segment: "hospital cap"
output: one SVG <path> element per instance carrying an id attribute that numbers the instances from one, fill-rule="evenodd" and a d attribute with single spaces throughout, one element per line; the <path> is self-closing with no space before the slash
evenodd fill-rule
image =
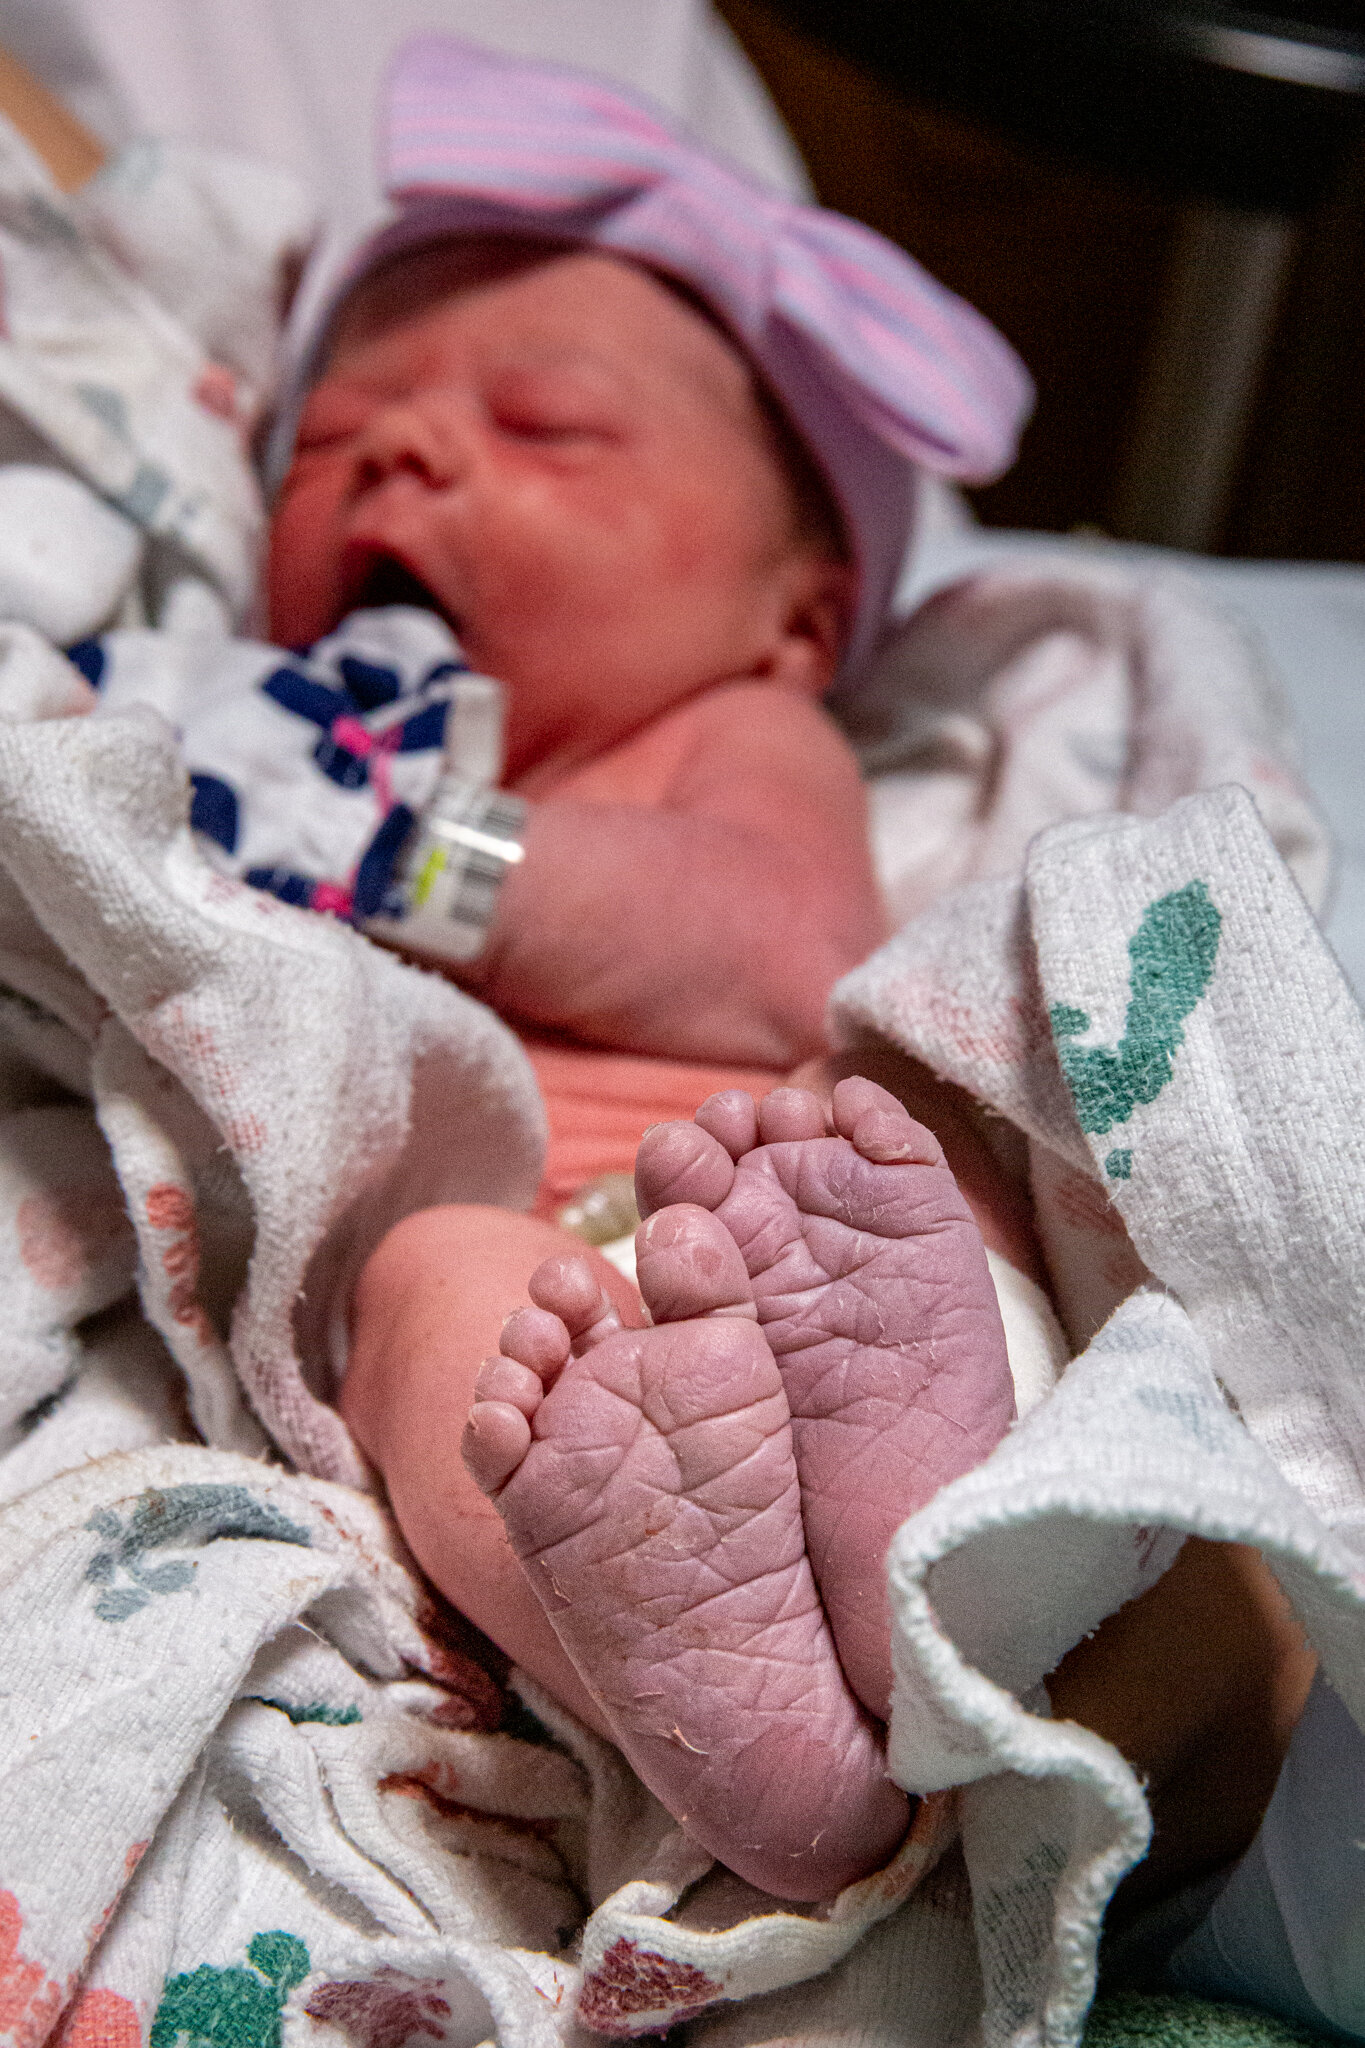
<path id="1" fill-rule="evenodd" d="M 454 38 L 427 34 L 404 46 L 389 76 L 382 180 L 398 215 L 346 266 L 345 289 L 396 252 L 453 234 L 497 232 L 569 241 L 633 259 L 691 288 L 743 347 L 818 464 L 845 519 L 860 583 L 844 670 L 857 667 L 886 618 L 913 527 L 917 470 L 969 481 L 988 481 L 1009 465 L 1033 393 L 1014 352 L 987 321 L 883 237 L 844 216 L 785 198 L 713 154 L 649 101 L 590 73 L 505 56 Z"/>

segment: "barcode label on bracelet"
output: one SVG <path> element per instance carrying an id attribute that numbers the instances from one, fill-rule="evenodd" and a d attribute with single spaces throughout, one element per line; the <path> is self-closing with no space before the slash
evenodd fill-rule
<path id="1" fill-rule="evenodd" d="M 401 891 L 405 901 L 394 917 L 370 921 L 366 928 L 415 948 L 460 961 L 475 959 L 482 949 L 495 911 L 497 893 L 510 868 L 523 859 L 521 836 L 528 806 L 518 797 L 450 779 L 439 787 L 407 857 Z"/>

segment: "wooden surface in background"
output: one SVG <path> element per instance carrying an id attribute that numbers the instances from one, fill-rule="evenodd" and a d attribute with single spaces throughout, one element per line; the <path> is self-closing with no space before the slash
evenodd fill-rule
<path id="1" fill-rule="evenodd" d="M 1163 194 L 1020 147 L 963 118 L 908 98 L 790 26 L 762 0 L 716 0 L 720 11 L 765 80 L 808 164 L 820 200 L 886 233 L 989 316 L 1019 351 L 1039 385 L 1038 409 L 1015 468 L 997 484 L 971 495 L 987 523 L 1060 531 L 1088 523 L 1112 531 L 1115 500 L 1178 221 L 1177 203 Z M 1323 207 L 1306 224 L 1221 533 L 1218 551 L 1268 557 L 1365 561 L 1365 147 Z"/>
<path id="2" fill-rule="evenodd" d="M 1284 307 L 1222 540 L 1222 552 L 1256 557 L 1365 562 L 1365 146 L 1359 145 L 1323 206 L 1303 226 L 1296 265 L 1285 292 Z"/>

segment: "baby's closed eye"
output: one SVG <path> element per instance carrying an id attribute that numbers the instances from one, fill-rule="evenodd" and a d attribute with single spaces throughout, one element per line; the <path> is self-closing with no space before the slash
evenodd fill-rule
<path id="1" fill-rule="evenodd" d="M 553 446 L 586 448 L 614 443 L 623 437 L 626 423 L 622 406 L 606 387 L 604 380 L 576 368 L 508 368 L 491 375 L 485 388 L 485 403 L 490 419 L 500 432 L 515 439 Z"/>

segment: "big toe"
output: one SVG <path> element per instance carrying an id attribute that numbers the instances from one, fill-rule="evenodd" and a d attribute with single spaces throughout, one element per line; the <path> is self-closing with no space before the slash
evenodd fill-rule
<path id="1" fill-rule="evenodd" d="M 728 1230 L 706 1209 L 689 1203 L 664 1207 L 640 1226 L 636 1236 L 636 1280 L 656 1325 L 706 1317 L 738 1316 L 756 1321 L 758 1312 L 744 1260 Z"/>
<path id="2" fill-rule="evenodd" d="M 673 1204 L 696 1204 L 707 1210 L 715 1208 L 727 1195 L 734 1181 L 735 1163 L 724 1145 L 711 1133 L 690 1120 L 658 1124 L 645 1133 L 637 1150 L 635 1172 L 637 1202 L 642 1218 Z"/>
<path id="3" fill-rule="evenodd" d="M 884 1088 L 864 1077 L 850 1077 L 839 1082 L 832 1093 L 832 1118 L 836 1132 L 850 1142 L 863 1158 L 875 1163 L 942 1165 L 945 1157 L 935 1135 L 912 1118 L 902 1104 Z"/>

